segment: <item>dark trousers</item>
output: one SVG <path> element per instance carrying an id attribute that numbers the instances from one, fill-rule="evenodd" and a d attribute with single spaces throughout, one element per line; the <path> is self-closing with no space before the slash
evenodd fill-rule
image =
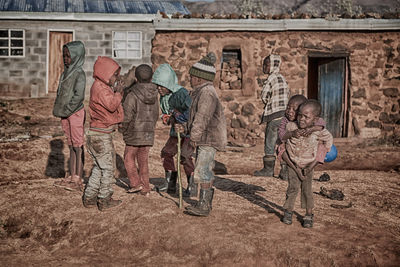
<path id="1" fill-rule="evenodd" d="M 286 199 L 285 203 L 283 207 L 288 211 L 293 211 L 298 192 L 301 190 L 301 208 L 306 209 L 312 209 L 314 206 L 312 187 L 313 171 L 306 176 L 305 180 L 301 181 L 294 170 L 288 166 L 288 172 L 289 170 L 288 179 L 288 186 L 286 194 Z"/>
<path id="2" fill-rule="evenodd" d="M 174 157 L 177 153 L 177 148 L 178 138 L 176 137 L 170 136 L 166 143 L 161 152 L 161 157 L 163 160 L 163 166 L 166 171 L 176 171 L 175 163 L 174 161 Z M 190 139 L 187 137 L 181 137 L 181 164 L 184 166 L 185 174 L 189 176 L 193 173 L 194 169 L 194 165 L 192 157 L 194 149 L 190 144 Z"/>

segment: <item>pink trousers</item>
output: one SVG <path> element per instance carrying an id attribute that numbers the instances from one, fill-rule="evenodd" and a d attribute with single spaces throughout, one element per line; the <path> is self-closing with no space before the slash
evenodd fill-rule
<path id="1" fill-rule="evenodd" d="M 128 176 L 130 183 L 131 188 L 141 186 L 143 187 L 142 192 L 150 192 L 149 177 L 149 171 L 148 162 L 150 146 L 130 146 L 126 145 L 124 155 L 124 164 L 127 171 Z"/>

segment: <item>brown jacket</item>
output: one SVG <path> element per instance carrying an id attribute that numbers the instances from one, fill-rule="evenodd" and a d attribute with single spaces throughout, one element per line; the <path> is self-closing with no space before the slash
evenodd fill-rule
<path id="1" fill-rule="evenodd" d="M 191 93 L 192 101 L 188 123 L 188 130 L 190 134 L 190 139 L 195 142 L 199 146 L 211 146 L 219 150 L 224 150 L 227 142 L 226 122 L 223 110 L 223 107 L 220 102 L 214 86 L 211 82 L 207 82 L 193 89 Z"/>
<path id="2" fill-rule="evenodd" d="M 123 103 L 124 117 L 120 131 L 123 135 L 126 145 L 137 146 L 152 146 L 154 143 L 154 132 L 159 113 L 158 94 L 156 85 L 152 83 L 137 83 L 132 86 Z"/>

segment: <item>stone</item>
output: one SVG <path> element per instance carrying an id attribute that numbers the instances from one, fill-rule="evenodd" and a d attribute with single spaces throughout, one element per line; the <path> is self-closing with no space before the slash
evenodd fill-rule
<path id="1" fill-rule="evenodd" d="M 231 82 L 230 83 L 230 88 L 233 90 L 238 90 L 242 89 L 241 86 L 241 81 L 239 80 Z"/>
<path id="2" fill-rule="evenodd" d="M 246 118 L 242 116 L 238 116 L 237 118 L 239 121 L 241 129 L 242 128 L 246 129 L 248 124 L 247 123 L 245 119 Z"/>
<path id="3" fill-rule="evenodd" d="M 368 106 L 374 111 L 381 111 L 382 109 L 383 108 L 370 102 L 368 102 Z"/>
<path id="4" fill-rule="evenodd" d="M 388 113 L 384 112 L 383 112 L 381 113 L 380 113 L 379 117 L 380 118 L 378 119 L 384 123 L 392 123 L 392 119 L 390 117 Z"/>
<path id="5" fill-rule="evenodd" d="M 241 114 L 245 116 L 249 116 L 254 115 L 255 107 L 252 103 L 247 103 L 243 105 L 241 110 Z"/>
<path id="6" fill-rule="evenodd" d="M 236 118 L 233 118 L 231 121 L 231 127 L 235 129 L 240 128 L 241 126 L 240 120 Z"/>
<path id="7" fill-rule="evenodd" d="M 360 129 L 360 137 L 363 138 L 376 138 L 381 136 L 381 129 L 377 128 L 365 128 L 367 127 Z"/>
<path id="8" fill-rule="evenodd" d="M 351 48 L 355 50 L 362 50 L 366 49 L 367 45 L 365 44 L 366 43 L 356 42 Z"/>
<path id="9" fill-rule="evenodd" d="M 228 104 L 228 109 L 233 112 L 237 110 L 238 109 L 240 105 L 239 104 L 235 102 L 232 102 Z"/>
<path id="10" fill-rule="evenodd" d="M 355 91 L 352 96 L 354 98 L 366 98 L 366 92 L 365 88 L 359 88 L 359 90 Z"/>
<path id="11" fill-rule="evenodd" d="M 366 116 L 370 113 L 371 113 L 369 110 L 365 109 L 355 108 L 353 111 L 353 113 L 358 115 L 365 116 Z"/>
<path id="12" fill-rule="evenodd" d="M 381 123 L 377 121 L 371 120 L 367 120 L 365 123 L 365 127 L 372 128 L 381 128 Z"/>
<path id="13" fill-rule="evenodd" d="M 396 88 L 386 88 L 382 89 L 384 95 L 388 97 L 398 97 L 399 95 L 399 90 Z"/>
<path id="14" fill-rule="evenodd" d="M 298 46 L 299 40 L 297 39 L 292 39 L 288 41 L 288 44 L 290 48 L 297 48 Z"/>

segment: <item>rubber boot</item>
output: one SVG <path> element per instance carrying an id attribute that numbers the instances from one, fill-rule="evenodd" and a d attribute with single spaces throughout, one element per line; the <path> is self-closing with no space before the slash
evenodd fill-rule
<path id="1" fill-rule="evenodd" d="M 188 197 L 197 197 L 198 193 L 198 183 L 197 185 L 194 181 L 194 177 L 193 172 L 191 175 L 187 175 L 187 181 L 188 185 L 186 190 L 185 191 L 184 189 L 183 196 Z"/>
<path id="2" fill-rule="evenodd" d="M 97 196 L 90 198 L 88 198 L 84 195 L 83 194 L 82 200 L 84 207 L 88 208 L 95 207 L 97 204 Z"/>
<path id="3" fill-rule="evenodd" d="M 279 174 L 279 178 L 286 181 L 288 180 L 288 168 L 287 164 L 282 162 L 281 165 L 281 169 Z"/>
<path id="4" fill-rule="evenodd" d="M 159 192 L 163 192 L 167 191 L 168 187 L 168 185 L 171 179 L 172 171 L 165 171 L 165 183 L 164 181 L 163 185 L 159 186 L 158 189 Z"/>
<path id="5" fill-rule="evenodd" d="M 172 172 L 170 178 L 169 183 L 168 181 L 168 186 L 167 193 L 171 194 L 175 194 L 176 192 L 177 176 L 177 172 Z"/>
<path id="6" fill-rule="evenodd" d="M 214 189 L 213 188 L 209 188 L 207 189 L 200 189 L 200 198 L 198 202 L 197 202 L 195 206 L 190 206 L 186 208 L 186 213 L 190 215 L 197 216 L 204 216 L 204 217 L 208 216 L 212 209 L 212 202 L 214 193 Z"/>
<path id="7" fill-rule="evenodd" d="M 264 155 L 263 160 L 264 167 L 260 170 L 254 172 L 254 176 L 268 176 L 272 177 L 274 173 L 275 159 L 275 157 L 265 156 Z"/>
<path id="8" fill-rule="evenodd" d="M 111 195 L 110 195 L 105 198 L 98 198 L 97 202 L 98 208 L 101 211 L 103 211 L 107 209 L 112 208 L 121 204 L 123 202 L 120 200 L 116 200 L 112 199 Z"/>

